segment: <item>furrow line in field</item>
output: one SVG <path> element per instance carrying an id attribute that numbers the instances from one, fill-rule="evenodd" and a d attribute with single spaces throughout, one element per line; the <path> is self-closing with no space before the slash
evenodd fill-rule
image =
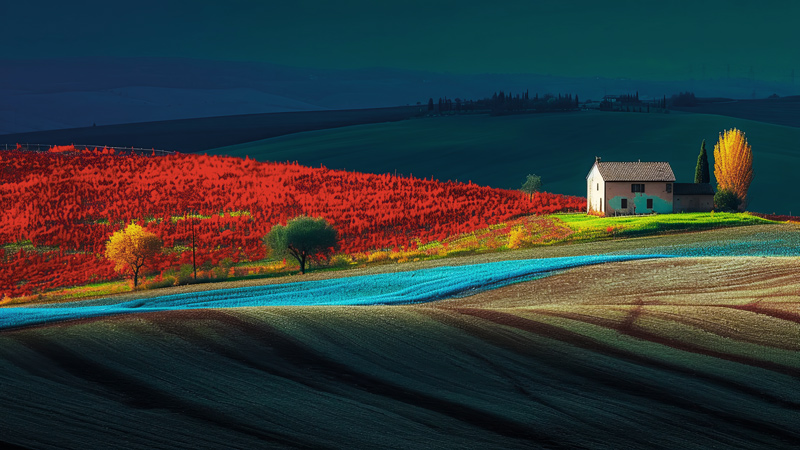
<path id="1" fill-rule="evenodd" d="M 639 339 L 663 345 L 680 350 L 753 366 L 800 378 L 800 368 L 788 366 L 770 361 L 722 352 L 647 331 L 633 324 L 639 315 L 631 314 L 628 319 L 622 323 L 612 320 L 581 314 L 576 314 L 564 311 L 557 311 L 537 310 L 537 313 L 580 321 L 616 330 L 620 333 Z"/>
<path id="2" fill-rule="evenodd" d="M 476 308 L 453 308 L 457 313 L 478 318 L 483 320 L 529 332 L 549 339 L 553 339 L 591 351 L 625 360 L 640 365 L 665 370 L 685 376 L 701 378 L 747 395 L 764 399 L 770 403 L 793 410 L 800 411 L 800 403 L 789 401 L 780 397 L 766 394 L 760 390 L 749 386 L 734 382 L 725 378 L 702 373 L 664 361 L 621 349 L 561 327 L 525 318 L 509 313 L 493 310 L 488 310 Z M 456 325 L 479 335 L 488 340 L 500 340 L 498 344 L 509 347 L 523 354 L 530 355 L 531 349 L 513 342 L 484 327 L 469 326 L 465 322 L 461 322 Z M 572 364 L 568 361 L 561 359 L 554 353 L 549 357 L 555 364 Z M 540 357 L 544 355 L 540 353 L 535 354 Z"/>
<path id="3" fill-rule="evenodd" d="M 27 333 L 19 333 L 12 337 L 20 343 L 50 361 L 63 370 L 81 379 L 86 380 L 99 386 L 111 400 L 120 402 L 133 408 L 162 409 L 206 423 L 209 427 L 222 427 L 257 439 L 266 444 L 284 446 L 294 448 L 318 448 L 312 443 L 303 441 L 295 435 L 278 433 L 249 426 L 230 416 L 220 409 L 188 399 L 184 396 L 158 388 L 143 380 L 86 357 L 81 352 L 38 335 Z"/>

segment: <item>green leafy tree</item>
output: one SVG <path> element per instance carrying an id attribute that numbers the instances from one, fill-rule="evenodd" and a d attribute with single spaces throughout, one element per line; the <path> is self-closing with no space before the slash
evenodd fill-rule
<path id="1" fill-rule="evenodd" d="M 710 176 L 708 160 L 707 154 L 705 146 L 705 140 L 703 140 L 701 146 L 700 155 L 699 153 L 696 165 L 695 178 L 694 183 L 710 183 Z"/>
<path id="2" fill-rule="evenodd" d="M 278 224 L 273 226 L 270 231 L 263 239 L 270 251 L 270 255 L 277 258 L 291 256 L 299 262 L 301 273 L 305 273 L 307 260 L 322 256 L 326 257 L 339 248 L 339 238 L 337 230 L 323 218 L 313 218 L 305 216 L 298 216 L 288 221 L 286 226 Z"/>
<path id="3" fill-rule="evenodd" d="M 715 209 L 722 211 L 736 212 L 739 207 L 741 201 L 735 192 L 731 190 L 727 189 L 720 189 L 715 193 L 714 199 Z"/>
<path id="4" fill-rule="evenodd" d="M 540 191 L 542 185 L 540 176 L 533 174 L 528 174 L 526 181 L 522 184 L 521 191 L 529 195 L 529 198 L 532 198 L 532 193 Z"/>

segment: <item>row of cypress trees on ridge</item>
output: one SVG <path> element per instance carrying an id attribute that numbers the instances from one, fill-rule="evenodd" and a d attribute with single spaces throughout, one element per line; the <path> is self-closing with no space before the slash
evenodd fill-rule
<path id="1" fill-rule="evenodd" d="M 579 99 L 577 94 L 546 94 L 540 97 L 536 92 L 532 98 L 527 90 L 525 92 L 513 93 L 501 91 L 493 93 L 492 97 L 476 100 L 439 98 L 435 105 L 432 97 L 428 102 L 428 114 L 451 114 L 473 112 L 489 112 L 493 115 L 500 115 L 537 112 L 569 111 L 579 109 Z"/>

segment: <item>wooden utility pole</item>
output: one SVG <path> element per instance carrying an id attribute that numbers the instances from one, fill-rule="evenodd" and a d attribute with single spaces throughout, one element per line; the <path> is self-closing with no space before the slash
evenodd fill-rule
<path id="1" fill-rule="evenodd" d="M 195 232 L 194 215 L 192 218 L 192 242 L 193 264 L 193 268 L 194 280 L 196 281 L 197 277 L 196 264 L 196 251 Z"/>
<path id="2" fill-rule="evenodd" d="M 195 238 L 194 215 L 194 211 L 190 211 L 191 225 L 192 247 L 192 256 L 193 268 L 194 282 L 197 278 L 196 263 Z"/>

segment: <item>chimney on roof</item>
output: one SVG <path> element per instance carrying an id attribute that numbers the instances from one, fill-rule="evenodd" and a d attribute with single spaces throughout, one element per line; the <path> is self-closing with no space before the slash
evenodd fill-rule
<path id="1" fill-rule="evenodd" d="M 597 163 L 601 162 L 601 157 L 597 156 L 596 157 L 596 163 Z"/>

